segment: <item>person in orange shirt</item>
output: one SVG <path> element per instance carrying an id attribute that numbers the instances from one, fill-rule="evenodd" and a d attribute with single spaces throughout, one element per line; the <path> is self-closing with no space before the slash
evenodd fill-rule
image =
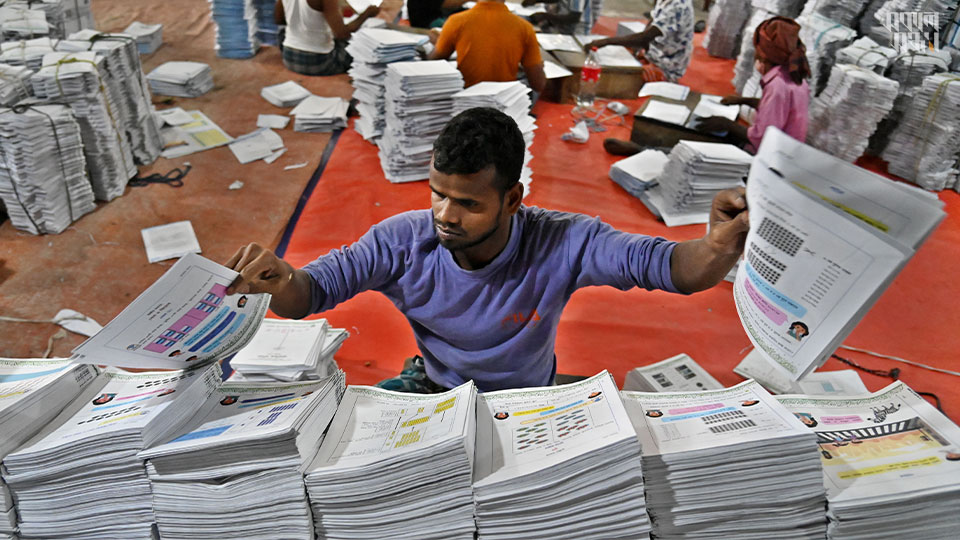
<path id="1" fill-rule="evenodd" d="M 483 81 L 501 82 L 517 80 L 518 70 L 522 67 L 531 88 L 536 92 L 542 92 L 546 82 L 541 55 L 535 32 L 531 24 L 508 10 L 503 0 L 481 0 L 470 10 L 452 15 L 448 18 L 436 40 L 434 51 L 428 56 L 432 60 L 449 58 L 456 50 L 458 67 L 464 78 L 465 88 Z"/>

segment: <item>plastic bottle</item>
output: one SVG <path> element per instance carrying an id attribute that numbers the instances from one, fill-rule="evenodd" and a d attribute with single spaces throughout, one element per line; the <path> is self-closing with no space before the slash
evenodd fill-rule
<path id="1" fill-rule="evenodd" d="M 587 109 L 592 107 L 595 100 L 596 90 L 601 74 L 601 68 L 597 51 L 597 47 L 593 47 L 584 62 L 581 72 L 581 77 L 579 91 L 576 100 L 577 107 Z"/>

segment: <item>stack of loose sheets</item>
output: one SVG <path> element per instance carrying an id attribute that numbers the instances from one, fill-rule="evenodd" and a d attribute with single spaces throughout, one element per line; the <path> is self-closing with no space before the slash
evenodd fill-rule
<path id="1" fill-rule="evenodd" d="M 135 37 L 137 47 L 139 54 L 151 54 L 157 50 L 162 44 L 162 34 L 163 24 L 146 24 L 135 21 L 122 31 L 124 33 Z"/>
<path id="2" fill-rule="evenodd" d="M 659 362 L 646 366 L 634 368 L 626 374 L 623 389 L 625 391 L 656 392 L 674 392 L 711 390 L 724 388 L 721 384 L 686 354 L 680 354 Z"/>
<path id="3" fill-rule="evenodd" d="M 286 81 L 286 82 L 261 88 L 261 96 L 270 103 L 278 107 L 286 108 L 295 106 L 308 97 L 312 95 L 310 91 L 294 81 Z"/>
<path id="4" fill-rule="evenodd" d="M 54 51 L 53 42 L 49 37 L 41 37 L 32 39 L 19 41 L 13 41 L 0 43 L 0 62 L 11 65 L 18 66 L 25 66 L 34 72 L 40 69 L 44 55 Z"/>
<path id="5" fill-rule="evenodd" d="M 249 58 L 254 56 L 260 44 L 256 36 L 257 29 L 256 10 L 251 0 L 209 0 L 211 6 L 212 18 L 216 25 L 216 40 L 215 49 L 218 56 L 225 58 Z"/>
<path id="6" fill-rule="evenodd" d="M 349 104 L 346 100 L 338 97 L 324 97 L 311 95 L 299 103 L 290 113 L 294 118 L 294 130 L 300 132 L 329 132 L 346 127 Z"/>
<path id="7" fill-rule="evenodd" d="M 831 70 L 839 50 L 851 44 L 857 36 L 856 31 L 851 28 L 818 13 L 812 13 L 801 17 L 797 21 L 801 26 L 799 37 L 806 47 L 807 51 L 807 58 L 811 74 L 810 86 L 811 96 L 816 96 L 823 90 L 829 78 Z M 811 2 L 807 7 L 818 2 Z"/>
<path id="8" fill-rule="evenodd" d="M 323 378 L 338 371 L 333 356 L 350 334 L 344 329 L 330 327 L 325 319 L 302 321 L 279 319 L 265 319 L 251 341 L 235 355 L 230 364 L 240 375 L 230 380 L 259 381 L 294 381 Z"/>
<path id="9" fill-rule="evenodd" d="M 29 81 L 34 72 L 24 66 L 16 66 L 0 63 L 0 106 L 11 106 L 32 94 L 32 90 Z"/>
<path id="10" fill-rule="evenodd" d="M 719 0 L 711 6 L 707 20 L 707 28 L 703 43 L 704 47 L 711 56 L 732 59 L 736 58 L 739 50 L 741 39 L 741 33 L 751 13 L 751 9 L 739 0 Z"/>
<path id="11" fill-rule="evenodd" d="M 340 406 L 314 460 L 305 473 L 305 481 L 319 538 L 377 540 L 387 538 L 405 540 L 473 539 L 475 530 L 471 482 L 476 422 L 476 386 L 469 382 L 447 392 L 431 395 L 393 392 L 373 387 L 355 386 L 348 387 Z"/>
<path id="12" fill-rule="evenodd" d="M 609 172 L 609 177 L 633 196 L 641 197 L 644 191 L 655 185 L 657 180 L 668 161 L 668 156 L 659 150 L 647 149 L 639 153 L 614 163 Z"/>
<path id="13" fill-rule="evenodd" d="M 189 61 L 171 61 L 158 66 L 147 75 L 147 80 L 153 93 L 161 95 L 180 97 L 197 97 L 210 91 L 214 85 L 211 69 L 207 64 Z"/>

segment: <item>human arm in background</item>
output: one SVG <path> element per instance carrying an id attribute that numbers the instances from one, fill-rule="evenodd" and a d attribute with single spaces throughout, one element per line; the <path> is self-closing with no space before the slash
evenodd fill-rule
<path id="1" fill-rule="evenodd" d="M 679 243 L 673 251 L 671 258 L 671 276 L 674 286 L 682 292 L 689 293 L 697 292 L 713 287 L 724 278 L 742 254 L 749 226 L 749 218 L 744 187 L 722 191 L 716 195 L 712 203 L 709 230 L 704 237 Z"/>
<path id="2" fill-rule="evenodd" d="M 448 19 L 440 30 L 435 28 L 431 29 L 429 34 L 430 42 L 434 44 L 434 48 L 428 56 L 427 60 L 446 60 L 452 55 L 456 47 L 457 34 L 459 33 L 459 26 L 454 24 Z"/>
<path id="3" fill-rule="evenodd" d="M 646 50 L 652 41 L 663 34 L 658 26 L 650 25 L 643 32 L 623 36 L 611 37 L 598 40 L 586 44 L 582 47 L 586 53 L 594 47 L 598 48 L 609 45 L 620 45 L 637 50 Z"/>
<path id="4" fill-rule="evenodd" d="M 536 93 L 542 93 L 546 85 L 547 80 L 545 75 L 543 59 L 540 50 L 540 46 L 536 38 L 536 34 L 530 26 L 525 24 L 526 32 L 524 39 L 524 49 L 520 62 L 530 86 Z"/>
<path id="5" fill-rule="evenodd" d="M 748 132 L 748 128 L 742 124 L 724 117 L 718 116 L 714 116 L 700 119 L 695 127 L 699 131 L 712 134 L 723 133 L 727 133 L 727 137 L 732 140 L 734 144 L 743 145 L 749 142 Z"/>
<path id="6" fill-rule="evenodd" d="M 375 16 L 379 13 L 379 7 L 375 6 L 370 6 L 361 13 L 352 21 L 348 24 L 345 23 L 340 9 L 339 0 L 307 0 L 308 5 L 312 8 L 323 13 L 325 19 L 328 24 L 335 39 L 341 40 L 348 39 L 353 32 L 357 31 L 366 20 Z"/>
<path id="7" fill-rule="evenodd" d="M 274 20 L 275 24 L 280 25 L 284 25 L 286 24 L 284 7 L 283 6 L 282 0 L 276 0 L 274 11 Z"/>
<path id="8" fill-rule="evenodd" d="M 755 109 L 758 108 L 760 102 L 760 98 L 752 97 L 746 97 L 735 95 L 728 95 L 721 99 L 720 103 L 723 105 L 744 105 Z"/>

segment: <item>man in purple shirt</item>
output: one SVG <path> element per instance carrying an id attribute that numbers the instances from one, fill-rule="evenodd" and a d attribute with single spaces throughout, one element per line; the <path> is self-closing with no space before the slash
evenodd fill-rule
<path id="1" fill-rule="evenodd" d="M 440 391 L 473 379 L 481 391 L 553 384 L 556 368 L 554 349 L 557 327 L 563 308 L 576 289 L 593 285 L 609 285 L 625 290 L 636 286 L 690 294 L 714 286 L 726 275 L 742 251 L 748 224 L 744 192 L 727 191 L 714 198 L 710 232 L 704 238 L 680 243 L 616 230 L 596 218 L 523 206 L 520 178 L 524 155 L 524 138 L 512 118 L 495 110 L 482 108 L 467 110 L 450 121 L 436 140 L 429 178 L 432 209 L 402 213 L 375 225 L 355 243 L 332 252 L 297 270 L 271 252 L 253 243 L 239 250 L 226 264 L 241 273 L 227 293 L 272 293 L 271 309 L 279 315 L 294 318 L 329 309 L 365 290 L 376 290 L 388 297 L 409 320 L 423 358 L 399 377 L 380 384 L 389 389 L 425 392 Z"/>

